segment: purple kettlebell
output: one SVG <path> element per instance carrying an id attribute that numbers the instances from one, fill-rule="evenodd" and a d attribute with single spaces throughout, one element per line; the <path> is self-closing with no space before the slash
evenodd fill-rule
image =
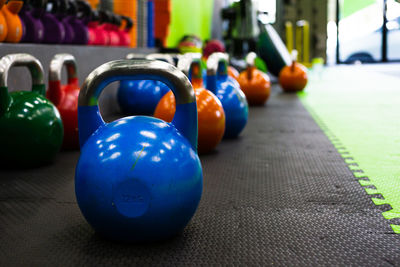
<path id="1" fill-rule="evenodd" d="M 60 7 L 60 1 L 56 0 L 48 0 L 46 7 L 46 11 L 43 15 L 42 18 L 42 22 L 44 26 L 44 38 L 43 43 L 58 44 L 63 43 L 65 36 L 65 29 L 64 25 L 60 22 L 56 16 L 57 12 Z"/>
<path id="2" fill-rule="evenodd" d="M 28 43 L 42 43 L 44 36 L 44 27 L 42 21 L 41 23 L 41 18 L 45 9 L 43 9 L 46 4 L 47 0 L 31 0 L 25 2 L 22 9 L 19 14 L 22 23 L 24 27 L 24 33 L 21 42 Z"/>
<path id="3" fill-rule="evenodd" d="M 70 7 L 72 14 L 66 18 L 67 22 L 71 25 L 74 31 L 74 38 L 72 41 L 73 44 L 87 44 L 89 39 L 89 35 L 88 28 L 87 29 L 85 18 L 91 14 L 91 10 L 89 5 L 87 9 L 84 5 L 79 5 L 73 0 L 68 0 L 68 3 Z"/>
<path id="4" fill-rule="evenodd" d="M 69 18 L 73 16 L 76 11 L 73 6 L 71 7 L 68 0 L 58 0 L 59 4 L 59 7 L 56 13 L 56 16 L 59 21 L 63 24 L 65 31 L 65 36 L 63 42 L 65 44 L 72 44 L 75 37 L 75 33 L 73 25 L 69 22 Z"/>

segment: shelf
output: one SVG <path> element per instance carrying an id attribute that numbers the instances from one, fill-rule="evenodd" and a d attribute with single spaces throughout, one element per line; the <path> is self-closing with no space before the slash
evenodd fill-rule
<path id="1" fill-rule="evenodd" d="M 113 60 L 125 58 L 128 53 L 137 53 L 146 54 L 158 52 L 156 49 L 144 48 L 111 47 L 103 46 L 64 45 L 38 44 L 22 44 L 0 43 L 0 57 L 13 53 L 28 53 L 39 59 L 43 66 L 45 73 L 46 84 L 47 82 L 49 64 L 54 55 L 58 53 L 69 53 L 75 56 L 78 68 L 78 77 L 81 85 L 92 70 L 104 63 Z M 21 90 L 29 90 L 31 83 L 29 73 L 27 69 L 17 67 L 11 70 L 8 79 L 9 91 Z M 116 86 L 114 85 L 106 89 L 102 95 L 100 101 L 101 110 L 107 114 L 118 112 L 119 109 L 116 103 L 115 94 L 116 96 Z M 63 71 L 63 80 L 66 81 L 65 77 L 66 71 Z"/>

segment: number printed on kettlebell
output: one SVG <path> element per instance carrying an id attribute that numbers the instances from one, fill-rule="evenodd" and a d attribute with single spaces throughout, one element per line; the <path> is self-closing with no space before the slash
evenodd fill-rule
<path id="1" fill-rule="evenodd" d="M 144 200 L 143 196 L 139 195 L 132 195 L 126 194 L 122 194 L 122 198 L 123 202 L 129 203 L 136 202 L 143 202 Z"/>

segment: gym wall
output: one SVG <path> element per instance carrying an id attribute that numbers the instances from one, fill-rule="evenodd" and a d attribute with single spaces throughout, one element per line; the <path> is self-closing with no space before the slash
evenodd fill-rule
<path id="1" fill-rule="evenodd" d="M 194 34 L 199 36 L 203 40 L 210 39 L 211 35 L 211 27 L 212 21 L 214 0 L 172 0 L 172 7 L 171 22 L 169 27 L 170 29 L 169 35 L 167 39 L 167 47 L 176 47 L 180 39 L 185 35 L 190 34 Z"/>

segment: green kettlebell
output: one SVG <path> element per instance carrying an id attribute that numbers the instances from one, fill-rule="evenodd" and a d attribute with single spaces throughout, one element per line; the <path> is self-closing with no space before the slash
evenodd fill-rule
<path id="1" fill-rule="evenodd" d="M 45 85 L 42 65 L 36 58 L 28 54 L 12 54 L 4 56 L 0 60 L 0 165 L 2 166 L 23 168 L 37 166 L 51 162 L 61 147 L 63 138 L 63 127 L 59 112 L 56 108 L 49 100 L 45 98 Z M 32 79 L 32 91 L 18 91 L 9 93 L 7 83 L 9 70 L 15 66 L 24 66 L 29 69 Z"/>

